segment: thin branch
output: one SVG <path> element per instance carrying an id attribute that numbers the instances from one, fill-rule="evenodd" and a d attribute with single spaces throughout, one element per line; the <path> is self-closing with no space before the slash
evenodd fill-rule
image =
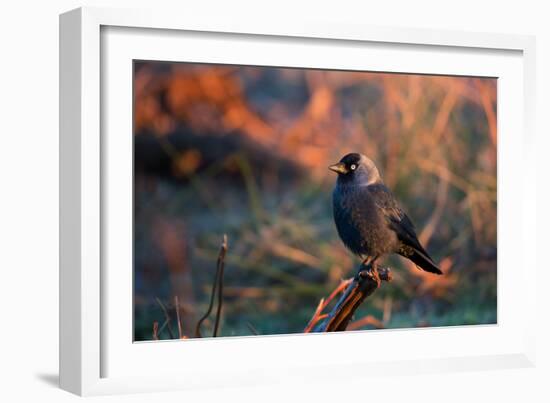
<path id="1" fill-rule="evenodd" d="M 177 321 L 178 333 L 179 338 L 181 339 L 183 335 L 182 332 L 182 328 L 180 314 L 180 310 L 179 299 L 177 295 L 174 297 L 175 301 L 175 305 Z"/>
<path id="2" fill-rule="evenodd" d="M 217 266 L 212 287 L 211 296 L 208 309 L 204 315 L 198 320 L 195 330 L 195 337 L 199 338 L 202 337 L 200 329 L 203 323 L 210 315 L 213 309 L 216 292 L 219 285 L 218 296 L 218 307 L 214 330 L 214 338 L 217 334 L 221 312 L 223 288 L 223 271 L 225 262 L 225 258 L 227 250 L 227 236 L 224 235 L 217 261 Z"/>
<path id="3" fill-rule="evenodd" d="M 327 317 L 327 315 L 322 313 L 326 308 L 336 297 L 339 294 L 345 290 L 354 279 L 348 279 L 346 280 L 342 280 L 337 288 L 333 290 L 331 294 L 326 299 L 322 298 L 319 303 L 310 321 L 303 332 L 306 333 L 311 332 L 316 324 L 321 320 Z"/>
<path id="4" fill-rule="evenodd" d="M 255 335 L 259 335 L 259 333 L 257 329 L 249 322 L 246 322 L 246 324 L 248 328 L 254 336 Z"/>
<path id="5" fill-rule="evenodd" d="M 217 262 L 217 266 L 219 271 L 218 282 L 218 303 L 215 322 L 213 334 L 213 337 L 217 337 L 221 316 L 223 301 L 223 284 L 225 261 L 225 257 L 227 250 L 227 237 L 228 236 L 224 235 L 222 244 Z"/>
<path id="6" fill-rule="evenodd" d="M 168 322 L 169 321 L 165 320 L 162 325 L 158 328 L 158 333 L 159 335 L 162 334 L 162 333 Z"/>
<path id="7" fill-rule="evenodd" d="M 373 316 L 372 315 L 368 315 L 364 317 L 353 322 L 349 324 L 346 330 L 356 330 L 360 329 L 365 326 L 370 325 L 371 325 L 379 329 L 385 328 L 382 322 Z"/>
<path id="8" fill-rule="evenodd" d="M 392 274 L 390 268 L 380 268 L 362 265 L 358 275 L 351 281 L 334 307 L 328 315 L 325 321 L 312 330 L 314 332 L 323 332 L 344 331 L 348 326 L 355 312 L 365 299 L 373 293 L 380 285 L 381 281 L 392 281 Z"/>
<path id="9" fill-rule="evenodd" d="M 311 319 L 305 329 L 304 328 L 304 333 L 308 333 L 312 330 L 314 325 L 318 322 L 325 305 L 324 304 L 324 298 L 321 298 L 317 307 Z"/>
<path id="10" fill-rule="evenodd" d="M 165 316 L 167 327 L 168 332 L 171 339 L 174 339 L 175 337 L 172 330 L 171 325 L 171 319 L 169 314 L 166 308 L 159 298 L 157 296 L 155 299 L 161 308 Z"/>

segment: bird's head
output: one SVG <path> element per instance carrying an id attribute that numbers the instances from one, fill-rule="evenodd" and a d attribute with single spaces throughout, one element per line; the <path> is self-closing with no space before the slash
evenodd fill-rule
<path id="1" fill-rule="evenodd" d="M 381 182 L 381 178 L 377 168 L 372 160 L 361 154 L 357 153 L 351 153 L 346 155 L 337 163 L 330 166 L 328 168 L 338 174 L 338 183 L 352 182 L 361 185 L 368 185 Z"/>

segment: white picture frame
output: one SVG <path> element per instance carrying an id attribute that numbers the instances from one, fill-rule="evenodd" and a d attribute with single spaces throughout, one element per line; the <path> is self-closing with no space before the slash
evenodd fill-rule
<path id="1" fill-rule="evenodd" d="M 532 366 L 535 361 L 535 282 L 521 280 L 535 277 L 535 172 L 533 119 L 535 82 L 534 38 L 529 36 L 358 26 L 336 23 L 204 18 L 161 11 L 82 8 L 60 15 L 60 387 L 80 395 L 109 394 L 279 382 L 291 383 L 311 379 L 334 380 L 340 374 L 392 374 Z M 499 77 L 498 108 L 499 142 L 498 203 L 498 325 L 310 335 L 292 335 L 145 343 L 131 342 L 131 266 L 127 267 L 131 242 L 131 212 L 126 211 L 131 193 L 131 126 L 127 118 L 131 111 L 131 59 L 194 61 L 305 67 L 346 68 L 438 74 L 466 74 Z M 351 354 L 365 345 L 382 345 L 386 343 L 391 349 L 374 349 L 368 354 Z M 129 136 L 109 136 L 115 130 Z M 121 270 L 109 271 L 115 261 Z M 120 161 L 115 165 L 110 159 L 114 154 Z M 513 290 L 518 280 L 522 286 Z"/>

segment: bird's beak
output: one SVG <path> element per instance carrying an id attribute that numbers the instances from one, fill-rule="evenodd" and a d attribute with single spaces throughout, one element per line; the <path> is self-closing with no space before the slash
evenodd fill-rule
<path id="1" fill-rule="evenodd" d="M 339 163 L 329 166 L 328 168 L 333 171 L 340 174 L 346 174 L 348 171 L 344 163 L 340 162 Z"/>

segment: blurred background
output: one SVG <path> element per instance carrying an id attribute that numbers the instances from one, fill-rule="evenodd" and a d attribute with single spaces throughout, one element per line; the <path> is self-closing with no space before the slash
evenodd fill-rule
<path id="1" fill-rule="evenodd" d="M 134 162 L 135 166 L 134 207 L 134 340 L 152 340 L 155 321 L 159 340 L 179 337 L 176 317 L 180 318 L 182 336 L 193 337 L 197 320 L 207 311 L 222 235 L 227 234 L 229 247 L 226 258 L 221 336 L 303 332 L 321 299 L 328 296 L 343 280 L 354 275 L 360 262 L 347 251 L 339 239 L 332 218 L 331 192 L 337 177 L 326 168 L 349 152 L 362 152 L 375 161 L 387 186 L 391 189 L 416 226 L 419 238 L 446 275 L 434 276 L 397 257 L 388 258 L 385 265 L 393 267 L 394 281 L 383 285 L 358 309 L 352 329 L 421 327 L 497 323 L 496 175 L 496 79 L 480 78 L 154 62 L 134 62 Z M 203 334 L 211 335 L 212 319 L 203 324 Z"/>

